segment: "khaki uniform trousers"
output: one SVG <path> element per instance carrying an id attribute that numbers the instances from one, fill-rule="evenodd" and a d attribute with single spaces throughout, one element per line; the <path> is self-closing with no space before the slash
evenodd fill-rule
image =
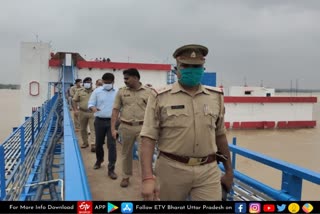
<path id="1" fill-rule="evenodd" d="M 91 112 L 85 112 L 80 110 L 79 112 L 80 124 L 81 135 L 83 143 L 83 145 L 89 145 L 88 142 L 88 129 L 87 131 L 88 125 L 90 128 L 90 141 L 91 147 L 95 147 L 95 138 L 94 119 L 94 114 Z"/>
<path id="2" fill-rule="evenodd" d="M 74 128 L 76 129 L 80 129 L 80 116 L 78 115 L 77 117 L 74 111 L 73 114 L 74 118 L 73 116 L 74 124 Z"/>
<path id="3" fill-rule="evenodd" d="M 188 197 L 193 201 L 221 201 L 222 196 L 221 183 L 220 181 L 221 177 L 221 172 L 216 161 L 208 164 L 196 166 L 189 166 L 185 164 L 176 161 L 160 155 L 157 160 L 155 168 L 155 172 L 157 179 L 157 185 L 159 185 L 160 191 L 160 201 L 186 201 Z"/>
<path id="4" fill-rule="evenodd" d="M 122 149 L 121 153 L 122 167 L 122 176 L 125 180 L 125 178 L 130 178 L 131 175 L 132 177 L 132 171 L 133 151 L 133 147 L 135 142 L 137 141 L 138 142 L 138 146 L 139 158 L 140 156 L 140 151 L 141 137 L 139 136 L 142 128 L 142 125 L 133 126 L 122 123 L 121 123 L 119 127 L 119 134 L 121 135 Z M 140 166 L 139 168 L 139 173 L 140 171 Z"/>

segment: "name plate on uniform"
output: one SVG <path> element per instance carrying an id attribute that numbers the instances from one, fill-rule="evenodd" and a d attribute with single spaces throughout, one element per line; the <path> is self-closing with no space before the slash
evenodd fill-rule
<path id="1" fill-rule="evenodd" d="M 171 106 L 171 109 L 183 109 L 186 107 L 183 105 L 174 105 L 176 106 Z"/>

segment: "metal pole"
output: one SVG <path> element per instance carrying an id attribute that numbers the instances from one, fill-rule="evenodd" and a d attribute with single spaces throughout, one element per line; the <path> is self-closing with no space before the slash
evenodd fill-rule
<path id="1" fill-rule="evenodd" d="M 20 155 L 21 159 L 21 163 L 23 163 L 25 159 L 25 141 L 24 128 L 22 125 L 20 128 L 20 143 L 21 151 L 20 149 L 21 153 Z"/>
<path id="2" fill-rule="evenodd" d="M 234 152 L 232 152 L 232 167 L 235 171 L 236 165 L 236 153 Z M 236 145 L 236 137 L 233 137 L 233 143 L 232 141 L 233 145 L 237 146 Z"/>
<path id="3" fill-rule="evenodd" d="M 38 134 L 40 131 L 40 121 L 41 123 L 40 116 L 40 110 L 39 108 L 37 114 L 38 112 L 38 124 L 37 129 L 38 127 Z"/>
<path id="4" fill-rule="evenodd" d="M 1 187 L 0 192 L 0 199 L 1 201 L 5 198 L 6 194 L 6 189 L 5 172 L 5 163 L 4 152 L 4 148 L 1 144 L 0 146 L 0 189 Z"/>
<path id="5" fill-rule="evenodd" d="M 34 142 L 34 117 L 31 117 L 31 141 L 33 145 Z"/>

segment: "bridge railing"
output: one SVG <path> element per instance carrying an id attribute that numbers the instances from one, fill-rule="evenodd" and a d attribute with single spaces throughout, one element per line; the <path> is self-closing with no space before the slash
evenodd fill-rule
<path id="1" fill-rule="evenodd" d="M 64 131 L 64 154 L 65 170 L 64 168 L 65 175 L 64 179 L 65 185 L 65 201 L 88 200 L 92 200 L 89 184 L 85 170 L 85 166 L 83 162 L 81 153 L 77 138 L 74 130 L 73 123 L 69 109 L 68 103 L 64 92 L 63 95 L 63 111 L 64 119 L 63 123 Z M 64 83 L 64 71 L 66 66 L 62 66 L 63 81 Z M 67 91 L 66 90 L 63 84 L 63 92 Z M 74 70 L 72 66 L 72 71 Z"/>
<path id="2" fill-rule="evenodd" d="M 65 98 L 63 101 L 64 103 L 64 140 L 65 174 L 65 201 L 86 200 L 91 200 L 92 198 L 88 181 L 81 154 L 77 138 L 75 134 L 71 117 L 67 103 Z"/>
<path id="3" fill-rule="evenodd" d="M 15 192 L 15 195 L 19 194 L 17 190 L 21 190 L 23 183 L 22 181 L 28 176 L 21 172 L 27 169 L 23 166 L 26 162 L 27 157 L 36 140 L 40 133 L 40 131 L 46 123 L 46 120 L 55 102 L 56 102 L 57 96 L 55 95 L 52 99 L 46 102 L 40 107 L 35 110 L 34 109 L 31 117 L 26 117 L 24 123 L 18 127 L 14 129 L 7 139 L 0 145 L 0 201 L 5 199 L 7 195 L 7 192 Z"/>
<path id="4" fill-rule="evenodd" d="M 320 185 L 320 173 L 315 172 L 301 167 L 284 161 L 275 159 L 259 153 L 251 151 L 247 149 L 236 146 L 236 138 L 233 138 L 233 144 L 229 144 L 229 147 L 232 154 L 232 165 L 234 169 L 234 174 L 235 180 L 238 180 L 257 191 L 259 191 L 271 198 L 275 200 L 282 201 L 297 201 L 301 200 L 302 190 L 302 181 L 305 180 L 310 182 L 316 184 Z M 281 171 L 282 172 L 281 189 L 275 189 L 240 172 L 235 169 L 236 163 L 236 154 L 250 159 L 268 166 Z M 223 166 L 219 166 L 223 169 Z"/>

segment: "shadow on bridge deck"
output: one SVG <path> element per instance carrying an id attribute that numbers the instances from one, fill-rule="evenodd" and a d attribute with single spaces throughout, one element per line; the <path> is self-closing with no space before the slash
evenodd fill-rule
<path id="1" fill-rule="evenodd" d="M 141 196 L 140 192 L 141 184 L 140 174 L 138 172 L 138 161 L 133 159 L 133 175 L 130 179 L 130 183 L 128 187 L 124 188 L 120 187 L 120 183 L 122 179 L 121 174 L 121 151 L 122 147 L 121 144 L 117 143 L 117 159 L 115 172 L 119 175 L 117 180 L 113 180 L 107 176 L 107 172 L 108 156 L 108 152 L 106 144 L 104 144 L 105 158 L 101 168 L 97 170 L 92 169 L 96 160 L 95 153 L 90 152 L 90 147 L 81 150 L 82 157 L 91 191 L 93 201 L 123 201 L 125 200 L 130 201 L 134 201 L 141 200 Z M 80 135 L 80 132 L 76 132 L 79 144 L 79 146 L 83 143 Z"/>

